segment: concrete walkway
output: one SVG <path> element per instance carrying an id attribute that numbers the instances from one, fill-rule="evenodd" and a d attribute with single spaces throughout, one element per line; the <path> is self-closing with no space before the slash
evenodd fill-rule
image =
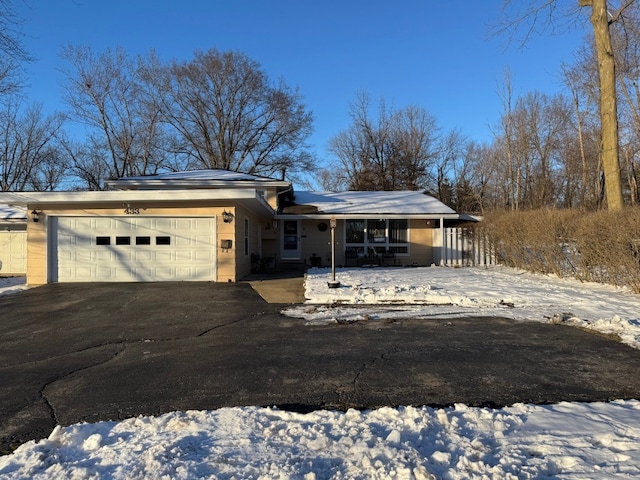
<path id="1" fill-rule="evenodd" d="M 304 303 L 305 299 L 304 280 L 304 271 L 299 269 L 289 269 L 266 273 L 256 273 L 244 278 L 241 282 L 249 283 L 254 290 L 268 303 L 289 304 Z"/>

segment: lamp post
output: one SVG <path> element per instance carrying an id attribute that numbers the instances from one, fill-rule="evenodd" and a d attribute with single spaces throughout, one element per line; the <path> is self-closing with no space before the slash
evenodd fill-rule
<path id="1" fill-rule="evenodd" d="M 335 237 L 336 221 L 335 217 L 330 218 L 331 240 L 331 263 L 332 279 L 328 283 L 328 288 L 340 288 L 340 282 L 336 281 L 335 274 Z"/>

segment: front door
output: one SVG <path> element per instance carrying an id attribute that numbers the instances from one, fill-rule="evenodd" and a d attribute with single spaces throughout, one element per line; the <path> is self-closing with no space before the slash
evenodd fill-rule
<path id="1" fill-rule="evenodd" d="M 282 235 L 281 258 L 285 260 L 299 260 L 301 257 L 301 247 L 300 242 L 301 238 L 300 233 L 300 220 L 284 220 L 283 222 Z"/>

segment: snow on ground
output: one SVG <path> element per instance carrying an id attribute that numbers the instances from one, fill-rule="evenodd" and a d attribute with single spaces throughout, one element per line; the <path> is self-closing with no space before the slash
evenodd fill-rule
<path id="1" fill-rule="evenodd" d="M 18 292 L 23 290 L 27 288 L 25 284 L 25 277 L 0 277 L 0 295 Z"/>
<path id="2" fill-rule="evenodd" d="M 562 403 L 544 406 L 518 404 L 501 409 L 475 408 L 462 405 L 441 409 L 406 407 L 365 411 L 293 413 L 270 408 L 242 407 L 205 411 L 176 412 L 156 417 L 139 417 L 121 421 L 56 427 L 47 439 L 25 443 L 12 454 L 0 458 L 0 479 L 56 479 L 60 478 L 159 479 L 221 478 L 228 479 L 530 479 L 549 478 L 572 479 L 637 478 L 640 474 L 640 401 L 620 400 L 608 403 Z M 422 318 L 469 315 L 498 315 L 518 320 L 561 321 L 619 334 L 625 342 L 639 347 L 640 298 L 624 289 L 559 279 L 498 267 L 486 269 L 454 269 L 434 267 L 410 269 L 393 268 L 338 270 L 339 289 L 329 289 L 330 271 L 317 269 L 309 272 L 306 281 L 307 304 L 287 310 L 289 315 L 304 317 L 304 322 L 318 324 L 341 321 L 361 321 L 389 316 L 416 316 Z M 21 285 L 0 280 L 0 295 Z"/>
<path id="3" fill-rule="evenodd" d="M 408 268 L 340 269 L 336 270 L 336 280 L 340 282 L 340 288 L 329 288 L 328 283 L 332 278 L 330 269 L 313 269 L 308 272 L 305 281 L 306 305 L 293 307 L 284 311 L 287 315 L 303 318 L 310 324 L 362 321 L 368 319 L 412 317 L 422 318 L 472 316 L 500 316 L 517 320 L 562 323 L 593 329 L 605 333 L 618 335 L 624 343 L 640 349 L 640 296 L 627 289 L 595 283 L 585 283 L 572 279 L 561 279 L 555 276 L 536 274 L 504 267 L 495 266 L 486 268 L 452 268 L 442 267 Z"/>
<path id="4" fill-rule="evenodd" d="M 640 401 L 617 401 L 607 404 L 562 403 L 549 406 L 516 405 L 499 410 L 472 408 L 462 405 L 444 409 L 420 408 L 384 408 L 362 412 L 351 410 L 346 412 L 320 411 L 304 414 L 257 407 L 227 408 L 208 412 L 198 411 L 176 412 L 158 417 L 138 417 L 119 422 L 75 425 L 54 430 L 49 439 L 25 444 L 10 456 L 0 458 L 0 477 L 4 479 L 18 478 L 43 479 L 77 478 L 142 479 L 191 479 L 195 478 L 254 479 L 528 479 L 553 478 L 582 479 L 636 478 L 640 473 Z"/>

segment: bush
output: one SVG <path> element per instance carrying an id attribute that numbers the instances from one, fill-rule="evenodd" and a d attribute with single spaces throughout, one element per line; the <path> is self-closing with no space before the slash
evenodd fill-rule
<path id="1" fill-rule="evenodd" d="M 577 210 L 543 210 L 489 213 L 477 227 L 483 230 L 494 247 L 498 262 L 514 267 L 540 273 L 555 274 L 559 276 L 572 276 L 582 280 L 599 282 L 631 287 L 635 293 L 640 293 L 640 208 L 629 208 L 621 212 L 585 212 Z"/>

